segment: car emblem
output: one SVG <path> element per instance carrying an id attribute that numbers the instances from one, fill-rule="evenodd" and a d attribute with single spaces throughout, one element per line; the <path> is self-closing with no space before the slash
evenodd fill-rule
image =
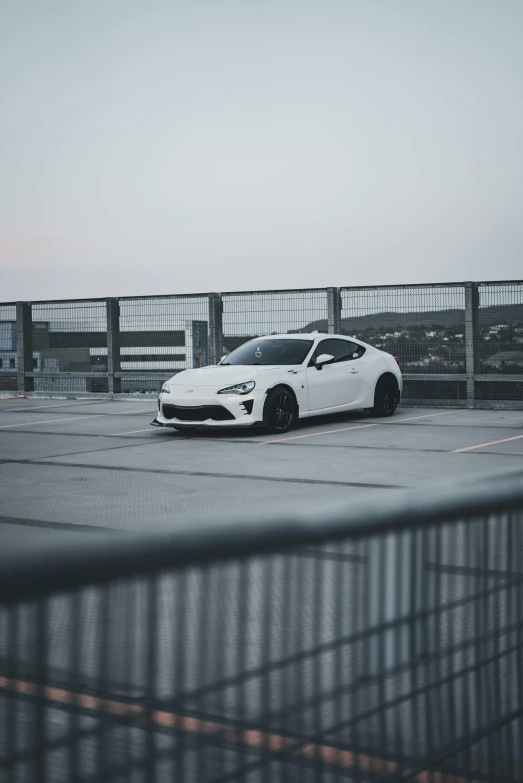
<path id="1" fill-rule="evenodd" d="M 190 393 L 194 392 L 194 389 L 190 389 L 186 390 L 186 393 Z"/>

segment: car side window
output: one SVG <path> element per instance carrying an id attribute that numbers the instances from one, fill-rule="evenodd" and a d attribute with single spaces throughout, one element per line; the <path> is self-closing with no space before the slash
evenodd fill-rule
<path id="1" fill-rule="evenodd" d="M 357 359 L 361 357 L 365 352 L 363 346 L 358 345 L 350 341 L 332 338 L 326 339 L 320 342 L 315 350 L 310 362 L 310 366 L 315 366 L 316 358 L 322 354 L 329 354 L 334 357 L 330 364 Z"/>
<path id="2" fill-rule="evenodd" d="M 357 359 L 362 357 L 365 353 L 366 349 L 362 346 L 358 344 L 354 343 L 349 343 L 350 347 L 351 345 L 352 354 L 351 358 L 353 359 Z"/>

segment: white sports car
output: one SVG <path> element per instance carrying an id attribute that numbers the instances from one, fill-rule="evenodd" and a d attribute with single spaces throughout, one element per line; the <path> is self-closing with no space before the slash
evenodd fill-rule
<path id="1" fill-rule="evenodd" d="M 182 429 L 259 425 L 263 424 L 273 433 L 285 433 L 293 427 L 297 419 L 358 409 L 367 409 L 375 416 L 390 416 L 395 412 L 402 390 L 402 378 L 398 364 L 393 356 L 359 340 L 337 335 L 312 333 L 275 335 L 257 338 L 246 343 L 221 360 L 218 365 L 183 371 L 174 376 L 163 385 L 158 402 L 158 414 L 153 424 Z"/>

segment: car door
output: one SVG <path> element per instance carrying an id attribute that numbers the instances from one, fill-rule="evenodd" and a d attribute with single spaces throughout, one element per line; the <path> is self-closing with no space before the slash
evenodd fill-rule
<path id="1" fill-rule="evenodd" d="M 328 338 L 321 341 L 316 348 L 307 369 L 308 392 L 309 398 L 309 411 L 314 411 L 346 405 L 355 400 L 358 395 L 361 384 L 360 372 L 356 359 L 363 349 L 351 341 L 338 338 Z M 323 354 L 333 355 L 333 360 L 318 370 L 315 365 L 316 359 Z"/>

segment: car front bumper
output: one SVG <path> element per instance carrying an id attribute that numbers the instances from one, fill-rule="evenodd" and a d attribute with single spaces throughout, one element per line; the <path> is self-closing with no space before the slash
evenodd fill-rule
<path id="1" fill-rule="evenodd" d="M 221 395 L 211 392 L 207 393 L 202 392 L 191 395 L 190 403 L 184 390 L 179 393 L 175 391 L 161 394 L 158 401 L 158 412 L 155 423 L 162 426 L 179 428 L 188 427 L 192 428 L 239 427 L 250 426 L 262 422 L 265 393 L 255 390 L 247 395 Z"/>

